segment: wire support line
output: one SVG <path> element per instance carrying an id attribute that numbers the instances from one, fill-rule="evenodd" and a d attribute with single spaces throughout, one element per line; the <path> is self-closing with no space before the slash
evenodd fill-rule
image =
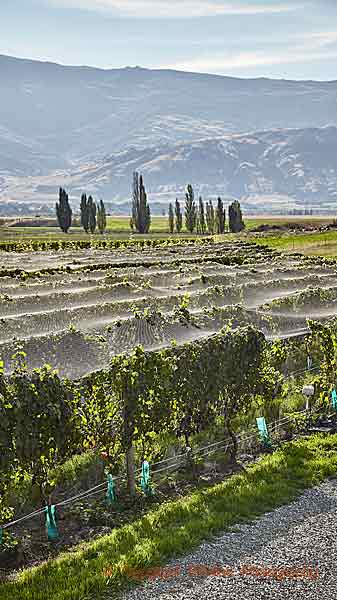
<path id="1" fill-rule="evenodd" d="M 55 507 L 65 506 L 70 503 L 73 503 L 79 500 L 84 500 L 105 490 L 101 489 L 107 485 L 106 480 L 90 489 L 80 493 L 73 497 L 54 504 Z M 202 452 L 201 457 L 209 456 L 227 443 L 226 451 L 235 443 L 231 440 L 225 439 L 208 446 L 192 451 L 191 455 L 194 456 Z M 19 523 L 34 517 L 45 513 L 45 508 L 42 508 L 2 526 L 2 529 L 7 529 Z M 275 430 L 283 422 L 291 420 L 291 415 L 268 425 L 269 432 Z M 254 439 L 255 441 L 258 434 L 254 432 L 254 433 L 244 437 L 240 434 L 237 439 L 238 444 Z M 181 465 L 181 463 L 176 463 L 156 470 L 152 471 L 153 475 Z M 185 458 L 189 455 L 189 451 L 171 458 Z M 121 481 L 126 480 L 125 476 L 114 477 L 114 481 Z M 143 470 L 140 468 L 135 471 L 135 475 L 140 474 Z M 158 463 L 154 463 L 153 466 L 164 463 L 160 460 Z M 300 414 L 305 413 L 306 409 L 298 413 Z M 316 412 L 320 409 L 318 408 L 312 412 Z M 207 452 L 204 450 L 210 450 Z"/>
<path id="2" fill-rule="evenodd" d="M 44 513 L 44 507 L 43 509 L 39 509 L 29 514 L 10 522 L 0 527 L 3 529 L 6 529 L 15 525 L 21 522 L 29 519 Z"/>
<path id="3" fill-rule="evenodd" d="M 78 497 L 74 499 L 70 499 L 54 505 L 56 507 L 65 506 L 69 504 L 70 503 L 75 503 L 81 500 L 86 500 L 86 499 L 96 495 L 102 494 L 106 492 L 106 489 L 100 489 L 90 492 L 86 493 L 88 494 Z M 105 486 L 106 488 L 106 483 Z"/>
<path id="4" fill-rule="evenodd" d="M 102 490 L 100 489 L 104 487 L 102 486 L 106 486 L 106 482 L 103 482 L 99 484 L 90 489 L 80 493 L 68 499 L 67 499 L 55 504 L 55 506 L 62 506 L 71 502 L 73 502 L 79 499 L 81 499 L 91 493 L 96 493 Z"/>

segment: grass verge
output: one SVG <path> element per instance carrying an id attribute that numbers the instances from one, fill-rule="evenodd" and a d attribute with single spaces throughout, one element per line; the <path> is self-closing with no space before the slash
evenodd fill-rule
<path id="1" fill-rule="evenodd" d="M 22 573 L 18 581 L 0 586 L 0 600 L 87 600 L 91 598 L 99 599 L 110 588 L 112 592 L 129 583 L 128 572 L 132 569 L 138 569 L 161 565 L 168 559 L 187 552 L 219 531 L 229 529 L 237 523 L 252 520 L 262 514 L 296 498 L 303 489 L 318 484 L 326 478 L 337 474 L 337 434 L 329 437 L 316 436 L 289 443 L 250 467 L 243 473 L 236 475 L 213 487 L 195 492 L 188 496 L 162 505 L 135 522 L 115 530 L 110 534 L 92 542 L 83 544 L 56 559 Z M 103 573 L 107 568 L 110 572 L 109 578 Z"/>
<path id="2" fill-rule="evenodd" d="M 328 231 L 330 232 L 298 234 L 287 234 L 281 233 L 278 235 L 267 235 L 253 238 L 253 241 L 259 245 L 266 246 L 280 251 L 299 252 L 310 255 L 327 256 L 337 256 L 337 231 Z"/>

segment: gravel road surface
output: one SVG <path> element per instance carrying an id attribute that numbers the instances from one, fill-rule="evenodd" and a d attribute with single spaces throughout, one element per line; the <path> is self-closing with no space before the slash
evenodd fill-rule
<path id="1" fill-rule="evenodd" d="M 194 600 L 206 598 L 210 600 L 282 600 L 292 599 L 321 600 L 337 600 L 337 481 L 332 480 L 306 492 L 295 502 L 265 515 L 253 524 L 237 526 L 233 532 L 223 534 L 200 546 L 197 550 L 181 559 L 172 561 L 160 572 L 146 573 L 147 577 L 143 584 L 124 595 L 123 600 Z"/>

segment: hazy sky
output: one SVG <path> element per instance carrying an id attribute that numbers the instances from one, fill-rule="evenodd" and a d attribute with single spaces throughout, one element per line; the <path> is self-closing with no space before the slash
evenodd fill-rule
<path id="1" fill-rule="evenodd" d="M 337 79 L 337 0 L 206 0 L 0 0 L 0 54 L 54 61 L 66 64 L 83 64 L 107 68 L 139 65 L 152 68 L 166 68 L 233 75 L 243 77 L 265 76 L 269 77 L 303 79 Z"/>

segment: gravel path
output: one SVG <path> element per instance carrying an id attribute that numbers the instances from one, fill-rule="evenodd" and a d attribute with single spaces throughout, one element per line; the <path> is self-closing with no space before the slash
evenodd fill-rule
<path id="1" fill-rule="evenodd" d="M 298 501 L 267 514 L 251 525 L 239 525 L 233 532 L 224 534 L 207 543 L 202 544 L 196 551 L 181 559 L 170 562 L 160 578 L 149 580 L 123 596 L 123 600 L 194 600 L 205 598 L 212 600 L 280 600 L 294 599 L 319 600 L 337 600 L 337 481 L 328 481 L 318 487 L 306 491 Z M 221 569 L 217 574 L 209 574 L 217 567 Z M 173 567 L 180 573 L 174 576 Z"/>

